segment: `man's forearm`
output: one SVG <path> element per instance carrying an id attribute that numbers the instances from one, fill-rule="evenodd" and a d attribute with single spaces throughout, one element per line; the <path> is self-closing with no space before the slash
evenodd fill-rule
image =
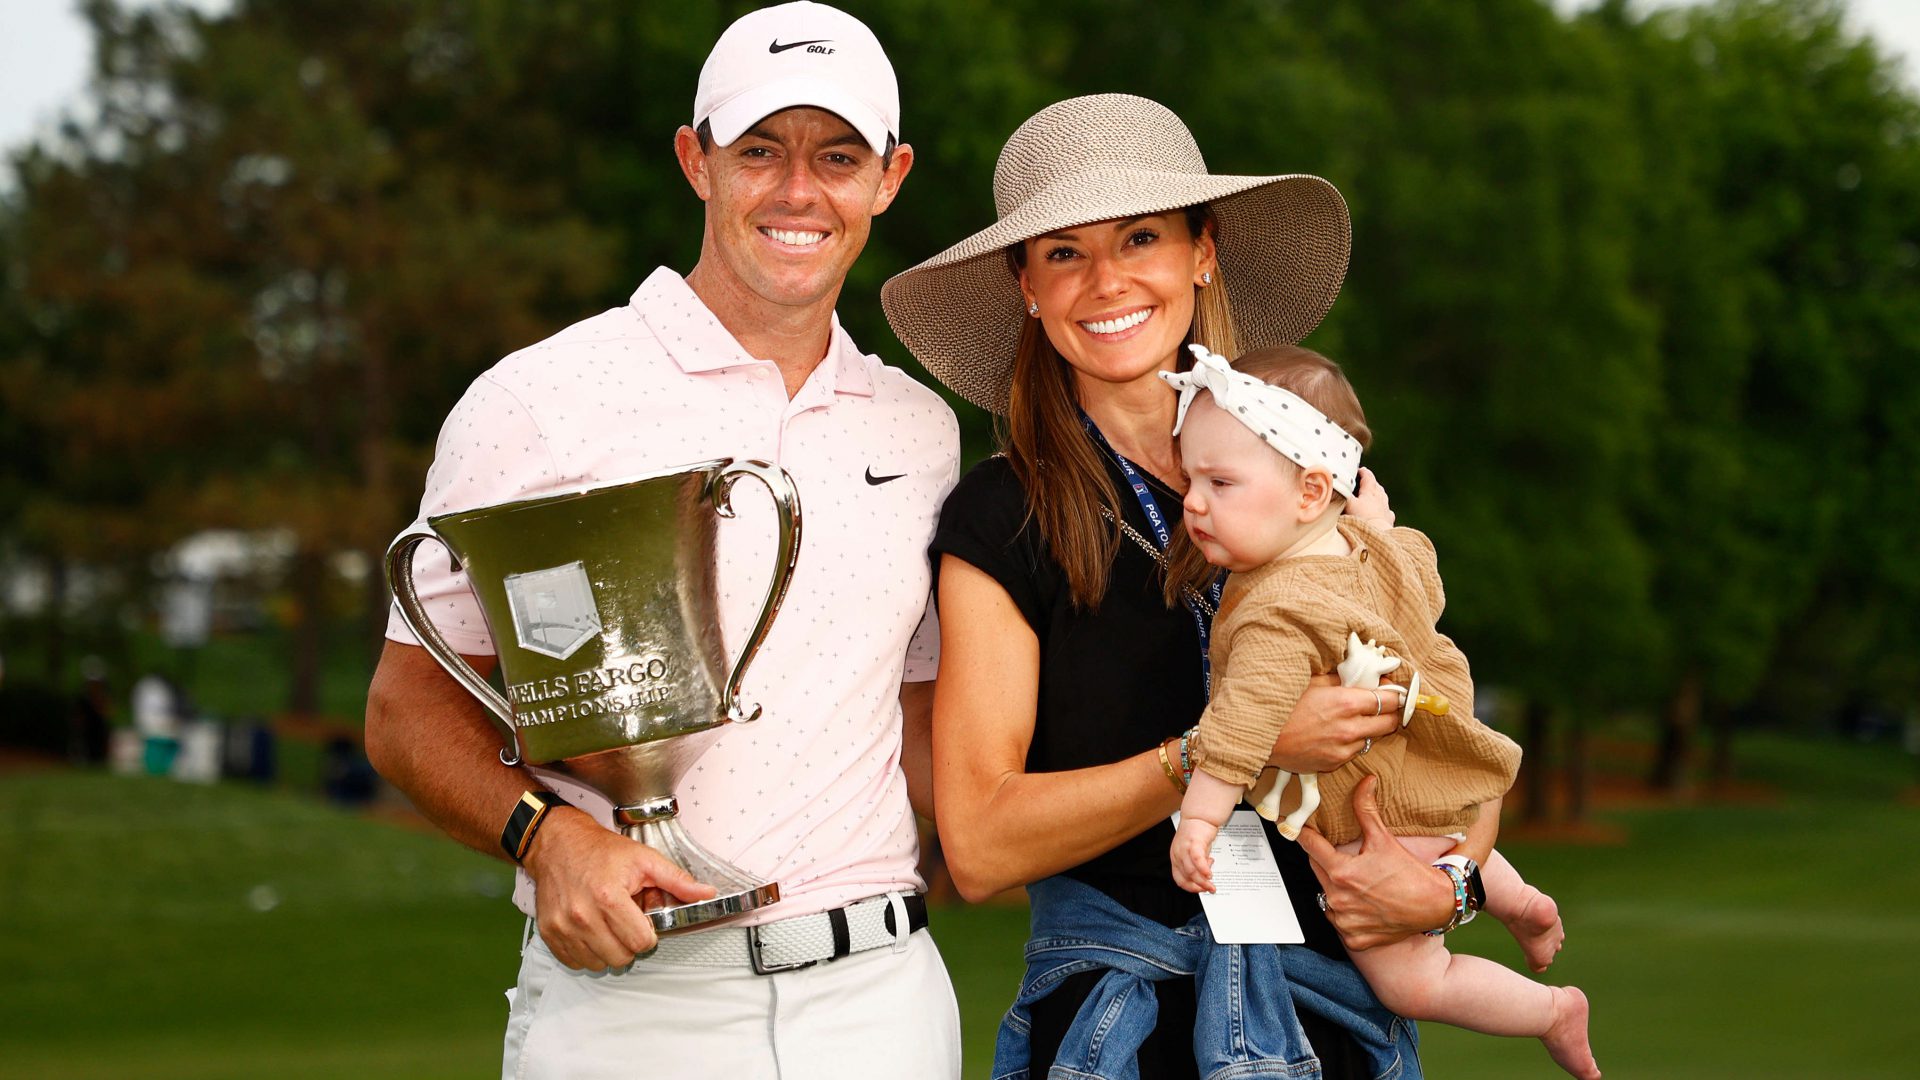
<path id="1" fill-rule="evenodd" d="M 487 718 L 480 705 L 421 648 L 388 641 L 370 687 L 366 729 L 367 754 L 378 772 L 408 796 L 421 813 L 454 839 L 484 854 L 506 858 L 498 838 L 521 793 L 539 784 L 525 769 L 503 765 L 498 756 L 503 744 L 498 728 Z M 491 658 L 469 658 L 484 675 L 491 666 Z"/>

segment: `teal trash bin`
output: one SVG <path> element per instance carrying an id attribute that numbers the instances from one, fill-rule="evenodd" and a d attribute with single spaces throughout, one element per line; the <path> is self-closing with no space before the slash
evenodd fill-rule
<path id="1" fill-rule="evenodd" d="M 144 770 L 150 775 L 163 776 L 169 774 L 179 750 L 179 740 L 171 737 L 150 736 L 145 739 L 144 750 Z"/>

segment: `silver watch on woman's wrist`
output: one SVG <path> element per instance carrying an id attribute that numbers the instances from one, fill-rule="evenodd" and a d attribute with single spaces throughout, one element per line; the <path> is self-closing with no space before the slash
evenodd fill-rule
<path id="1" fill-rule="evenodd" d="M 1466 912 L 1459 922 L 1463 924 L 1472 920 L 1485 905 L 1485 889 L 1480 867 L 1471 857 L 1459 854 L 1448 854 L 1435 860 L 1434 866 L 1447 865 L 1452 866 L 1460 872 L 1466 883 Z"/>

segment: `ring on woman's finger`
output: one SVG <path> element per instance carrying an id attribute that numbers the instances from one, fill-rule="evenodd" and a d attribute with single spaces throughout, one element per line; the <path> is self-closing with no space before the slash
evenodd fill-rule
<path id="1" fill-rule="evenodd" d="M 1366 737 L 1362 748 L 1358 751 L 1358 755 L 1365 755 L 1370 751 L 1373 740 L 1373 737 Z"/>
<path id="2" fill-rule="evenodd" d="M 1319 908 L 1323 913 L 1329 910 L 1326 894 L 1323 890 L 1317 894 L 1316 900 Z"/>
<path id="3" fill-rule="evenodd" d="M 1376 688 L 1372 690 L 1376 700 L 1376 709 L 1374 715 L 1380 715 L 1383 711 L 1383 707 L 1382 700 L 1379 689 Z"/>

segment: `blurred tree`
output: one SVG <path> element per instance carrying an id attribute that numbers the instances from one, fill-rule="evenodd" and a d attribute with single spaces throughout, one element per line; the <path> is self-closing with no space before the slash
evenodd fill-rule
<path id="1" fill-rule="evenodd" d="M 331 554 L 358 549 L 374 561 L 408 514 L 432 430 L 460 387 L 486 362 L 547 332 L 606 286 L 614 243 L 568 209 L 562 182 L 519 184 L 444 146 L 449 128 L 513 127 L 515 109 L 463 85 L 476 69 L 446 59 L 461 52 L 426 21 L 431 4 L 242 4 L 220 19 L 172 8 L 130 14 L 103 0 L 86 5 L 98 38 L 95 90 L 101 117 L 21 162 L 19 268 L 30 338 L 0 378 L 10 411 L 29 416 L 48 452 L 24 514 L 27 534 L 54 557 L 86 558 L 156 551 L 197 527 L 286 528 L 296 538 L 291 585 L 296 600 L 293 711 L 313 710 Z M 369 625 L 385 610 L 376 574 L 365 603 Z"/>
<path id="2" fill-rule="evenodd" d="M 1920 624 L 1911 614 L 1920 602 L 1920 569 L 1911 557 L 1911 538 L 1920 532 L 1920 504 L 1908 496 L 1920 471 L 1920 384 L 1914 361 L 1920 350 L 1920 146 L 1920 104 L 1901 85 L 1898 69 L 1874 45 L 1845 31 L 1838 4 L 1822 3 L 1788 8 L 1772 4 L 1730 8 L 1721 24 L 1718 68 L 1728 73 L 1730 98 L 1767 81 L 1786 87 L 1796 106 L 1791 127 L 1754 166 L 1772 170 L 1771 198 L 1786 214 L 1756 253 L 1780 283 L 1779 300 L 1767 313 L 1769 334 L 1757 349 L 1762 379 L 1776 387 L 1757 421 L 1784 441 L 1796 431 L 1805 441 L 1791 447 L 1817 495 L 1818 551 L 1789 548 L 1789 556 L 1812 564 L 1799 585 L 1805 606 L 1788 620 L 1755 687 L 1727 699 L 1734 706 L 1750 700 L 1777 716 L 1820 717 L 1920 707 Z"/>
<path id="3" fill-rule="evenodd" d="M 1462 642 L 1482 683 L 1512 687 L 1525 700 L 1531 817 L 1546 814 L 1544 776 L 1555 740 L 1549 719 L 1590 714 L 1643 692 L 1641 674 L 1658 645 L 1646 549 L 1624 501 L 1646 458 L 1658 359 L 1647 312 L 1632 291 L 1629 220 L 1637 190 L 1619 164 L 1637 153 L 1634 134 L 1607 96 L 1611 56 L 1590 36 L 1572 31 L 1541 4 L 1513 0 L 1465 5 L 1438 2 L 1312 5 L 1302 12 L 1328 56 L 1340 57 L 1348 84 L 1348 175 L 1335 178 L 1355 211 L 1355 261 L 1331 330 L 1336 356 L 1349 364 L 1378 436 L 1373 459 L 1395 496 L 1404 521 L 1433 535 L 1451 593 L 1444 626 Z"/>
<path id="4" fill-rule="evenodd" d="M 1653 667 L 1667 696 L 1650 781 L 1664 790 L 1684 790 L 1703 722 L 1717 730 L 1716 772 L 1730 768 L 1731 717 L 1771 672 L 1805 670 L 1800 658 L 1823 655 L 1822 684 L 1835 668 L 1859 668 L 1881 618 L 1872 596 L 1915 598 L 1910 568 L 1862 557 L 1850 537 L 1848 509 L 1873 497 L 1875 451 L 1913 463 L 1911 443 L 1875 445 L 1883 410 L 1911 397 L 1911 374 L 1888 371 L 1914 356 L 1912 323 L 1889 312 L 1920 310 L 1910 269 L 1899 266 L 1902 243 L 1911 253 L 1916 215 L 1915 162 L 1913 107 L 1872 45 L 1846 32 L 1838 3 L 1735 0 L 1636 22 L 1614 3 L 1587 20 L 1610 37 L 1623 60 L 1618 81 L 1646 151 L 1637 158 L 1638 290 L 1660 319 L 1660 417 L 1652 432 L 1657 454 L 1637 500 L 1640 529 L 1654 553 L 1665 646 Z M 1817 615 L 1844 581 L 1848 619 L 1867 631 L 1790 644 L 1793 627 Z"/>
<path id="5" fill-rule="evenodd" d="M 1660 782 L 1683 776 L 1696 728 L 1760 697 L 1811 711 L 1877 678 L 1879 694 L 1918 701 L 1920 567 L 1905 555 L 1920 509 L 1902 498 L 1920 461 L 1915 269 L 1920 253 L 1915 103 L 1872 47 L 1845 33 L 1835 0 L 1743 0 L 1647 15 L 1619 0 L 1569 19 L 1538 0 L 1227 0 L 1178 19 L 1148 0 L 880 0 L 854 4 L 895 56 L 916 170 L 849 279 L 840 314 L 860 342 L 912 368 L 877 309 L 881 281 L 992 221 L 990 175 L 1005 137 L 1038 107 L 1073 94 L 1124 89 L 1163 101 L 1186 119 L 1216 172 L 1318 172 L 1343 190 L 1355 215 L 1355 257 L 1343 298 L 1309 342 L 1348 365 L 1380 436 L 1374 457 L 1406 521 L 1434 535 L 1452 593 L 1447 619 L 1485 684 L 1515 688 L 1535 770 L 1603 710 L 1657 708 L 1666 716 Z M 647 4 L 621 0 L 239 0 L 223 14 L 87 2 L 99 39 L 93 95 L 101 112 L 15 160 L 16 186 L 0 217 L 0 534 L 34 556 L 147 574 L 151 553 L 205 526 L 286 527 L 295 536 L 296 708 L 308 709 L 335 554 L 376 556 L 411 512 L 440 418 L 472 377 L 499 357 L 624 296 L 654 264 L 689 268 L 700 243 L 698 208 L 669 151 L 711 40 L 753 0 Z M 962 406 L 970 457 L 991 445 L 986 416 Z M 386 604 L 376 575 L 361 599 L 370 644 Z"/>

